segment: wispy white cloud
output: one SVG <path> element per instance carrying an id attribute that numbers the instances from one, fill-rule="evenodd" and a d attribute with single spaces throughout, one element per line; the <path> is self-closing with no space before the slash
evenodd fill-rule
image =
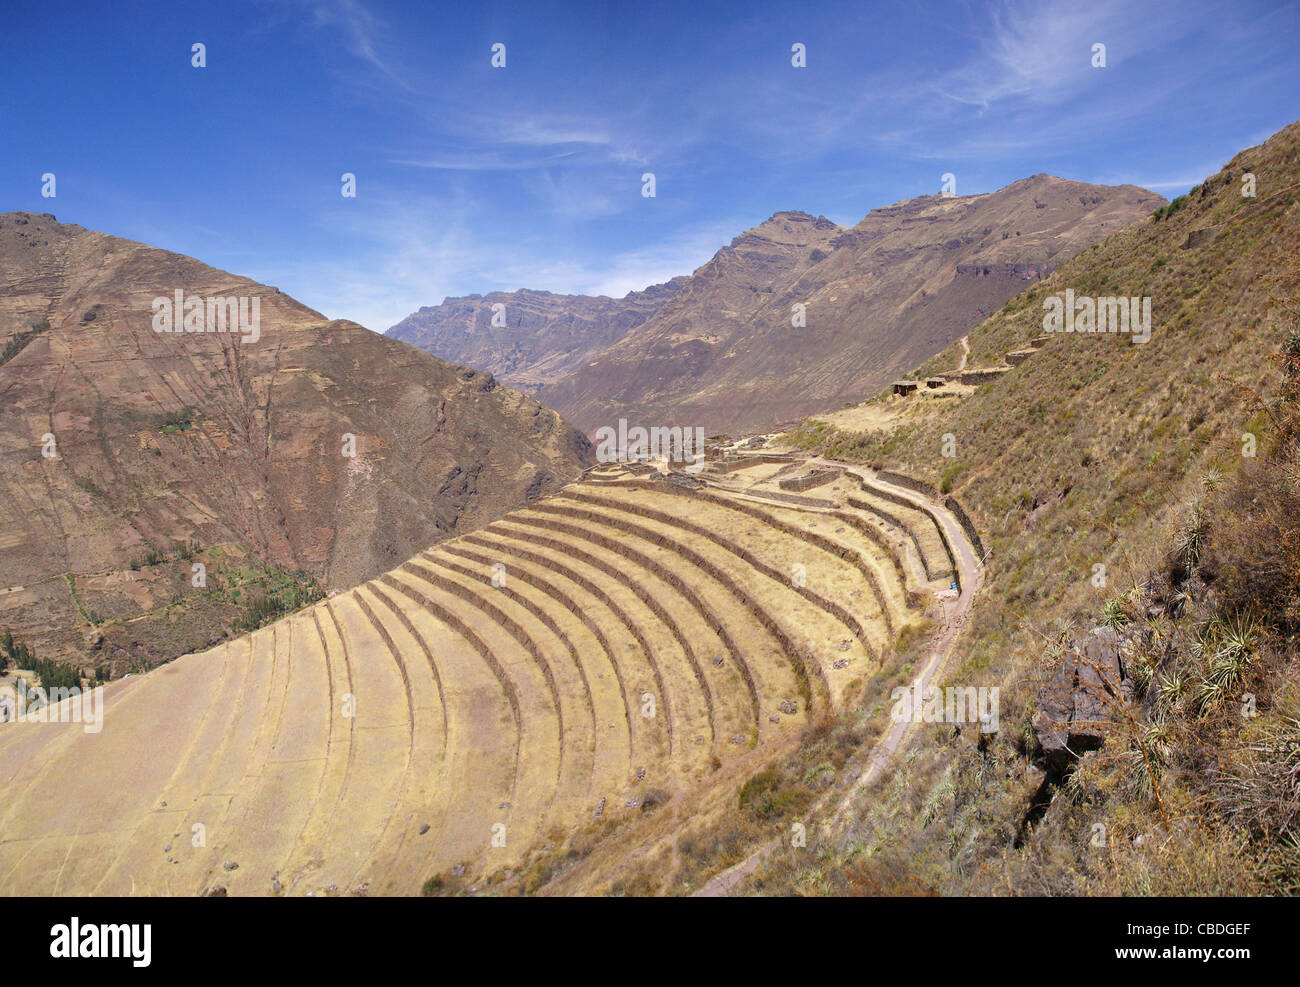
<path id="1" fill-rule="evenodd" d="M 477 150 L 449 151 L 416 158 L 396 159 L 391 163 L 406 166 L 434 170 L 475 172 L 496 171 L 526 171 L 549 167 L 571 162 L 575 155 L 573 151 L 546 155 L 510 156 L 501 150 Z"/>
<path id="2" fill-rule="evenodd" d="M 1194 173 L 1205 151 L 1131 154 L 1144 133 L 1191 103 L 1225 115 L 1242 93 L 1276 90 L 1292 63 L 1279 56 L 1259 67 L 1240 56 L 1259 43 L 1260 28 L 1206 7 L 1206 1 L 1116 0 L 993 0 L 991 5 L 954 6 L 937 17 L 929 43 L 942 58 L 927 75 L 924 48 L 874 57 L 819 78 L 824 62 L 795 71 L 782 52 L 766 60 L 702 61 L 690 80 L 650 71 L 606 74 L 606 86 L 560 80 L 544 90 L 493 84 L 487 102 L 478 88 L 442 86 L 435 67 L 403 60 L 399 32 L 360 0 L 303 0 L 352 58 L 341 60 L 370 78 L 357 98 L 407 124 L 370 151 L 394 173 L 393 189 L 436 189 L 438 199 L 409 195 L 351 214 L 348 263 L 297 269 L 280 281 L 310 304 L 381 330 L 415 309 L 450 294 L 530 287 L 561 292 L 623 294 L 692 270 L 748 223 L 723 221 L 709 196 L 718 182 L 756 176 L 783 197 L 771 206 L 819 209 L 815 196 L 829 187 L 872 190 L 846 225 L 891 198 L 874 198 L 883 188 L 894 194 L 910 169 L 918 175 L 916 186 L 891 197 L 933 190 L 942 171 L 993 176 L 1000 184 L 1043 170 L 1076 179 L 1175 191 L 1197 183 L 1168 177 Z M 634 224 L 639 175 L 654 170 L 665 193 L 674 174 L 690 192 L 670 204 L 682 233 L 664 236 L 664 226 Z M 744 22 L 728 44 L 747 52 L 771 47 L 770 24 Z M 1181 50 L 1205 54 L 1205 39 L 1190 36 L 1226 19 L 1221 58 L 1183 59 Z M 842 25 L 844 38 L 873 38 L 872 13 Z M 1269 36 L 1283 37 L 1295 18 L 1279 11 Z M 1091 45 L 1106 44 L 1107 69 L 1091 68 Z M 854 208 L 853 196 L 826 194 L 839 208 Z M 643 235 L 652 242 L 629 249 L 609 249 Z M 607 222 L 626 213 L 630 223 Z"/>
<path id="3" fill-rule="evenodd" d="M 599 294 L 620 297 L 630 291 L 643 289 L 647 286 L 665 282 L 678 275 L 690 274 L 704 264 L 742 228 L 742 223 L 714 223 L 639 249 L 619 253 L 588 267 L 583 276 L 574 280 L 582 293 Z"/>
<path id="4" fill-rule="evenodd" d="M 615 297 L 692 272 L 729 241 L 743 222 L 733 218 L 695 225 L 635 249 L 609 253 L 577 236 L 569 248 L 558 251 L 549 238 L 530 235 L 507 225 L 483 224 L 479 203 L 459 189 L 448 189 L 447 194 L 353 203 L 328 209 L 317 218 L 324 234 L 347 246 L 347 260 L 263 265 L 251 260 L 252 272 L 261 280 L 274 284 L 332 318 L 348 318 L 380 333 L 423 305 L 438 304 L 447 296 L 526 288 L 569 294 L 603 294 Z"/>
<path id="5" fill-rule="evenodd" d="M 395 46 L 390 43 L 377 19 L 359 0 L 308 0 L 313 18 L 313 26 L 317 28 L 336 28 L 342 33 L 346 49 L 356 58 L 372 67 L 403 89 L 411 92 L 415 87 L 396 70 L 393 53 Z"/>

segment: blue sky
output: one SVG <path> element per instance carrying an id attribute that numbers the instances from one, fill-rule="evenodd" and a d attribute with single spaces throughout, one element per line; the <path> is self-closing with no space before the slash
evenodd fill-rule
<path id="1" fill-rule="evenodd" d="M 619 295 L 694 269 L 735 235 L 781 209 L 800 209 L 852 225 L 874 207 L 938 189 L 943 172 L 956 175 L 958 195 L 989 191 L 1039 171 L 1090 182 L 1139 184 L 1173 197 L 1300 115 L 1300 3 L 1258 2 L 876 3 L 522 3 L 355 0 L 7 3 L 0 15 L 0 211 L 25 209 L 169 249 L 276 286 L 331 317 L 350 318 L 378 331 L 443 296 L 521 287 Z M 41 198 L 41 174 L 57 175 L 57 198 Z M 357 175 L 357 198 L 340 195 L 343 172 Z M 206 44 L 207 67 L 190 66 L 194 42 Z M 1106 68 L 1092 68 L 1092 45 L 1106 44 Z M 492 45 L 506 44 L 506 67 L 492 68 Z M 806 68 L 790 65 L 794 43 L 806 45 Z M 656 197 L 640 195 L 645 171 L 656 175 Z"/>

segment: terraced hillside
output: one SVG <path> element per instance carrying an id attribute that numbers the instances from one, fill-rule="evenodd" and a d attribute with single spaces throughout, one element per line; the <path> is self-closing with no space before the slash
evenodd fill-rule
<path id="1" fill-rule="evenodd" d="M 822 464 L 815 489 L 790 494 L 772 474 L 806 471 L 797 461 L 718 460 L 696 478 L 643 464 L 594 468 L 583 480 L 475 532 L 439 544 L 390 572 L 249 635 L 106 686 L 103 731 L 89 734 L 79 723 L 9 723 L 0 734 L 0 890 L 10 894 L 258 894 L 415 893 L 430 878 L 468 888 L 525 863 L 585 825 L 618 827 L 678 796 L 705 789 L 736 759 L 797 742 L 805 727 L 847 705 L 865 680 L 890 664 L 896 636 L 952 595 L 951 523 L 936 524 L 944 509 L 904 495 L 866 470 L 842 474 Z"/>
<path id="2" fill-rule="evenodd" d="M 1066 263 L 971 331 L 968 342 L 971 367 L 1014 366 L 973 387 L 879 398 L 805 423 L 783 438 L 787 446 L 892 469 L 956 495 L 979 523 L 989 554 L 980 595 L 945 685 L 999 685 L 1002 729 L 992 737 L 935 733 L 912 749 L 908 770 L 867 792 L 856 788 L 814 856 L 775 855 L 733 888 L 734 893 L 902 893 L 1076 895 L 1294 895 L 1300 863 L 1288 836 L 1295 812 L 1297 586 L 1295 429 L 1300 340 L 1300 123 L 1292 123 L 1260 145 L 1245 149 L 1189 193 Z M 1075 660 L 1096 664 L 1097 650 L 1122 657 L 1122 704 L 1106 707 L 1115 720 L 1082 739 L 1088 714 L 1075 715 L 1067 751 L 1053 747 L 1054 704 Z M 1071 290 L 1079 297 L 1151 297 L 1152 335 L 1144 344 L 1103 332 L 1044 334 L 1044 301 Z M 922 380 L 960 367 L 966 347 L 952 346 L 908 375 Z M 1218 628 L 1235 629 L 1242 667 L 1230 686 L 1221 686 L 1226 650 Z M 1099 820 L 1108 828 L 1105 849 L 1089 841 Z M 1119 650 L 1104 642 L 1117 628 L 1124 634 Z M 1086 673 L 1079 673 L 1077 697 L 1087 696 Z"/>

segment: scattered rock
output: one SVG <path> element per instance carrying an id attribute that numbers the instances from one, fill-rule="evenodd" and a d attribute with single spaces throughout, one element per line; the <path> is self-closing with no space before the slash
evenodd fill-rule
<path id="1" fill-rule="evenodd" d="M 845 651 L 849 650 L 852 645 L 851 641 L 846 640 L 840 642 L 837 646 L 839 651 Z"/>
<path id="2" fill-rule="evenodd" d="M 768 717 L 769 721 L 773 723 L 780 723 L 780 717 L 774 714 Z"/>
<path id="3" fill-rule="evenodd" d="M 602 817 L 606 804 L 606 798 L 602 796 L 599 800 L 595 810 L 595 818 L 598 819 Z"/>
<path id="4" fill-rule="evenodd" d="M 227 871 L 233 871 L 237 869 L 239 865 L 233 861 L 227 861 L 223 863 L 223 868 Z"/>
<path id="5" fill-rule="evenodd" d="M 206 890 L 204 897 L 224 897 L 228 896 L 228 889 L 223 885 L 215 885 Z"/>
<path id="6" fill-rule="evenodd" d="M 833 664 L 833 669 L 843 669 L 850 663 L 850 659 L 846 658 L 842 658 L 835 661 Z"/>
<path id="7" fill-rule="evenodd" d="M 164 853 L 168 853 L 172 850 L 172 846 L 169 844 L 164 847 Z"/>
<path id="8" fill-rule="evenodd" d="M 462 877 L 465 873 L 467 867 L 463 864 L 458 864 L 452 868 L 452 874 L 457 877 Z"/>
<path id="9" fill-rule="evenodd" d="M 740 734 L 732 735 L 731 742 L 732 744 L 739 745 L 744 743 L 745 739 L 744 735 Z"/>
<path id="10" fill-rule="evenodd" d="M 780 712 L 789 715 L 795 715 L 798 711 L 797 705 L 794 701 L 786 700 L 779 703 L 779 708 Z"/>
<path id="11" fill-rule="evenodd" d="M 712 662 L 715 667 L 722 667 L 724 663 L 724 658 L 722 655 L 718 655 L 713 658 Z"/>
<path id="12" fill-rule="evenodd" d="M 419 835 L 425 835 L 429 831 L 430 827 L 428 823 L 422 823 L 418 830 Z"/>
<path id="13" fill-rule="evenodd" d="M 625 808 L 631 809 L 636 808 L 639 804 L 639 799 L 634 796 L 627 799 L 625 803 Z"/>
<path id="14" fill-rule="evenodd" d="M 273 894 L 279 894 L 282 890 L 282 886 L 278 879 L 273 878 L 271 885 L 271 889 Z"/>
<path id="15" fill-rule="evenodd" d="M 636 776 L 638 781 L 643 781 L 645 777 L 645 771 L 644 767 L 638 767 L 636 771 Z"/>

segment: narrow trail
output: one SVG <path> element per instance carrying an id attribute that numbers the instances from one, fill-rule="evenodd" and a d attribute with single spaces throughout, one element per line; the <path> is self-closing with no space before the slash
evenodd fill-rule
<path id="1" fill-rule="evenodd" d="M 959 594 L 954 602 L 943 601 L 944 622 L 931 638 L 927 655 L 920 671 L 912 683 L 920 690 L 927 688 L 943 668 L 957 636 L 967 618 L 973 598 L 982 580 L 980 560 L 961 526 L 952 514 L 925 496 L 905 488 L 887 484 L 866 467 L 846 467 L 850 471 L 911 501 L 934 516 L 941 523 L 957 557 Z M 908 721 L 899 721 L 892 724 L 871 755 L 868 765 L 856 787 L 860 789 L 874 782 L 886 768 L 913 724 Z M 851 791 L 840 807 L 847 805 L 857 791 Z"/>
<path id="2" fill-rule="evenodd" d="M 963 349 L 963 354 L 958 364 L 957 371 L 960 372 L 966 369 L 968 357 L 970 352 L 970 348 L 967 335 L 960 338 L 960 343 Z"/>
<path id="3" fill-rule="evenodd" d="M 960 590 L 955 600 L 943 600 L 944 622 L 931 637 L 919 671 L 911 683 L 922 694 L 945 668 L 954 643 L 968 616 L 972 601 L 982 582 L 981 562 L 957 519 L 940 504 L 910 489 L 881 480 L 874 470 L 819 457 L 807 460 L 809 466 L 831 466 L 841 468 L 909 501 L 934 516 L 942 526 L 954 551 Z M 889 766 L 914 724 L 904 720 L 893 722 L 868 756 L 864 770 L 835 807 L 834 817 L 842 817 L 858 793 L 876 782 Z M 767 856 L 781 845 L 781 840 L 774 840 L 758 849 L 743 861 L 714 876 L 692 896 L 715 897 L 728 895 L 753 873 Z M 968 353 L 968 344 L 963 336 L 962 344 Z"/>

